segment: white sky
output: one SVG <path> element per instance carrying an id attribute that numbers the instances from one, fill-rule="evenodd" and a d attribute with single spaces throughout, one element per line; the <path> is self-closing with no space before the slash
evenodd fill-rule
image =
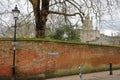
<path id="1" fill-rule="evenodd" d="M 111 32 L 115 34 L 118 34 L 116 33 L 120 32 L 120 8 L 115 10 L 114 10 L 111 15 L 113 16 L 111 17 L 112 16 L 105 14 L 107 15 L 104 15 L 103 19 L 107 21 L 103 22 L 101 28 L 103 29 L 100 31 L 104 31 L 102 32 L 109 35 L 111 35 Z"/>

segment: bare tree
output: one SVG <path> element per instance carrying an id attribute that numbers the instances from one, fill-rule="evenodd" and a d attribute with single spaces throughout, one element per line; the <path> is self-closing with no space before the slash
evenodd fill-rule
<path id="1" fill-rule="evenodd" d="M 100 20 L 99 21 L 101 20 L 101 16 L 105 14 L 105 12 L 110 13 L 112 12 L 112 8 L 118 3 L 116 2 L 120 2 L 117 0 L 29 0 L 31 3 L 33 7 L 35 17 L 36 29 L 36 37 L 45 37 L 45 25 L 47 21 L 47 18 L 49 14 L 53 14 L 64 15 L 66 19 L 66 16 L 71 16 L 80 15 L 81 20 L 82 24 L 84 21 L 84 17 L 86 13 L 89 14 L 87 13 L 92 13 L 96 15 L 96 19 Z M 66 8 L 67 5 L 71 5 L 71 7 L 74 7 L 76 11 L 72 12 L 69 13 Z M 54 7 L 55 9 L 53 10 L 52 8 Z M 61 10 L 64 9 L 64 11 Z M 63 7 L 64 6 L 66 7 Z"/>
<path id="2" fill-rule="evenodd" d="M 47 21 L 47 16 L 50 14 L 57 14 L 67 16 L 74 16 L 78 14 L 80 15 L 83 20 L 84 13 L 83 15 L 82 11 L 80 10 L 81 9 L 76 6 L 75 6 L 76 5 L 71 2 L 72 1 L 66 0 L 53 0 L 55 1 L 49 0 L 29 0 L 32 4 L 34 12 L 35 17 L 36 29 L 36 37 L 40 37 L 44 38 L 45 36 L 45 25 Z M 50 7 L 55 6 L 56 7 L 61 5 L 58 4 L 66 3 L 64 2 L 71 3 L 73 5 L 79 10 L 79 12 L 73 13 L 72 14 L 64 12 L 59 11 L 60 7 L 58 7 L 58 11 L 49 10 Z"/>

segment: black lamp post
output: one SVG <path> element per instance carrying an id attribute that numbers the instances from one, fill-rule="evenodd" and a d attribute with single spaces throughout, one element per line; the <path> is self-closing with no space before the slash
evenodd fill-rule
<path id="1" fill-rule="evenodd" d="M 14 17 L 15 22 L 14 29 L 14 40 L 13 44 L 14 48 L 13 47 L 14 54 L 13 52 L 13 57 L 12 70 L 12 80 L 15 80 L 15 60 L 16 48 L 16 26 L 17 28 L 16 23 L 18 19 L 18 16 L 20 12 L 17 7 L 17 4 L 13 10 L 12 8 L 12 12 Z"/>

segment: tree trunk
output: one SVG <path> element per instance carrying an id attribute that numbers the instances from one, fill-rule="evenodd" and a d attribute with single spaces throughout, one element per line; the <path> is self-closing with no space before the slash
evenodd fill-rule
<path id="1" fill-rule="evenodd" d="M 36 37 L 39 38 L 44 38 L 45 36 L 45 27 L 46 23 L 49 10 L 49 0 L 42 0 L 42 6 L 40 11 L 40 0 L 30 0 L 30 1 L 32 4 L 34 12 L 35 19 L 36 27 Z"/>

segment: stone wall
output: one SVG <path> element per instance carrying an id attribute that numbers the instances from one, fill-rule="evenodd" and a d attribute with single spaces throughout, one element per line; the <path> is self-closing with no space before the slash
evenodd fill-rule
<path id="1" fill-rule="evenodd" d="M 89 64 L 95 66 L 106 64 L 107 64 L 110 62 L 112 62 L 114 64 L 120 64 L 120 47 L 101 46 L 82 44 L 73 43 L 57 42 L 39 41 L 18 41 L 16 55 L 16 68 L 17 72 L 27 73 L 31 74 L 35 74 L 42 73 L 46 71 L 53 71 L 57 69 L 71 68 L 77 66 L 81 64 Z M 11 70 L 13 54 L 13 48 L 12 41 L 0 41 L 0 76 L 11 76 L 12 71 Z M 56 55 L 57 54 L 59 55 Z"/>

